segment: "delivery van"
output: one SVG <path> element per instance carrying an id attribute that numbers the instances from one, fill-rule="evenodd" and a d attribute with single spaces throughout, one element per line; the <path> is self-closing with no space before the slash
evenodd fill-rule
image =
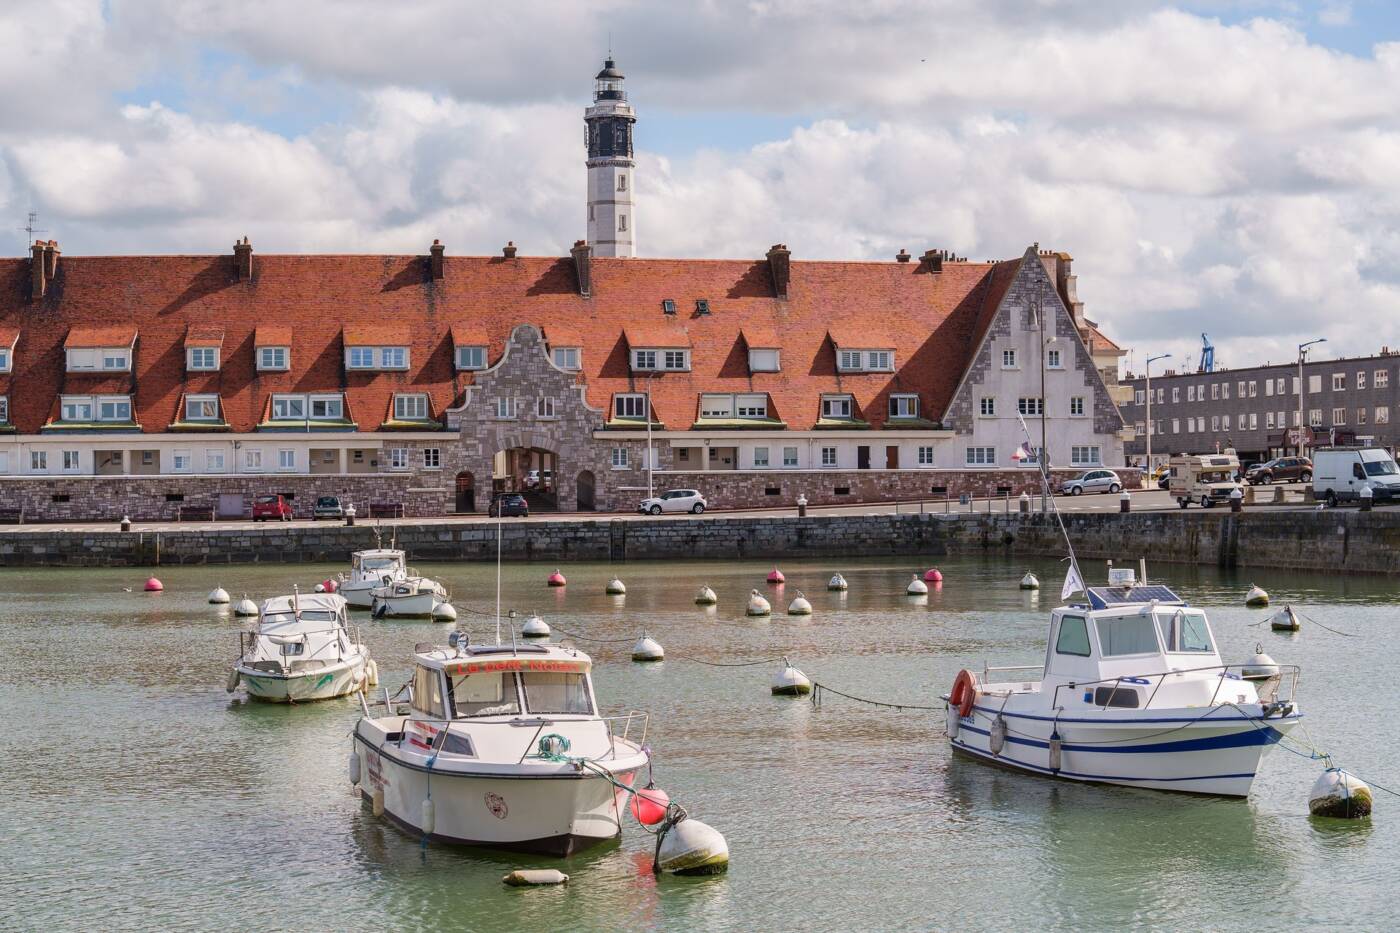
<path id="1" fill-rule="evenodd" d="M 1193 501 L 1208 509 L 1218 502 L 1229 503 L 1232 493 L 1242 488 L 1235 478 L 1239 471 L 1239 460 L 1233 453 L 1173 456 L 1169 462 L 1168 492 L 1184 510 Z"/>
<path id="2" fill-rule="evenodd" d="M 1313 454 L 1313 489 L 1315 498 L 1335 507 L 1339 503 L 1357 501 L 1363 488 L 1370 488 L 1374 503 L 1400 498 L 1400 469 L 1387 449 L 1376 447 L 1336 447 L 1315 450 Z"/>

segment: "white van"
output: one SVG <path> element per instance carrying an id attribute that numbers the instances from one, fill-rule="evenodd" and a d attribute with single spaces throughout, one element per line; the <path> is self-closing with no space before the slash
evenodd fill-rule
<path id="1" fill-rule="evenodd" d="M 1344 502 L 1357 500 L 1363 488 L 1371 488 L 1373 500 L 1377 502 L 1400 498 L 1400 468 L 1386 449 L 1377 447 L 1338 447 L 1317 449 L 1313 454 L 1313 489 L 1315 497 L 1331 506 Z"/>

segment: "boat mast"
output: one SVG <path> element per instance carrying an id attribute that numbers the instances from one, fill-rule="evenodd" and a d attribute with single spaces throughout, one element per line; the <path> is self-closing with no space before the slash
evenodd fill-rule
<path id="1" fill-rule="evenodd" d="M 496 644 L 501 645 L 501 632 L 500 628 L 501 616 L 501 574 L 502 552 L 502 517 L 498 509 L 497 522 L 497 556 L 496 579 L 496 608 L 495 612 L 496 622 Z"/>
<path id="2" fill-rule="evenodd" d="M 1041 455 L 1036 458 L 1044 495 L 1049 503 L 1051 511 L 1055 516 L 1067 548 L 1068 556 L 1074 578 L 1079 581 L 1081 590 L 1085 587 L 1084 578 L 1079 570 L 1075 553 L 1062 516 L 1057 507 L 1049 476 L 1047 459 L 1042 448 Z M 1024 417 L 1018 413 L 1017 418 L 1024 436 L 1027 449 L 1035 449 Z M 1042 407 L 1044 402 L 1042 397 Z"/>

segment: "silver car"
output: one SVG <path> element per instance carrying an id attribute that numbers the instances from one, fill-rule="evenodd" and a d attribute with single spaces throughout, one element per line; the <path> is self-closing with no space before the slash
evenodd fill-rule
<path id="1" fill-rule="evenodd" d="M 1122 488 L 1122 483 L 1118 476 L 1112 470 L 1099 469 L 1087 471 L 1080 476 L 1063 483 L 1060 490 L 1061 494 L 1077 496 L 1086 493 L 1118 493 Z"/>
<path id="2" fill-rule="evenodd" d="M 645 514 L 659 515 L 663 512 L 689 512 L 698 514 L 704 511 L 708 501 L 695 489 L 679 489 L 668 491 L 659 496 L 646 499 L 640 503 L 638 511 Z"/>

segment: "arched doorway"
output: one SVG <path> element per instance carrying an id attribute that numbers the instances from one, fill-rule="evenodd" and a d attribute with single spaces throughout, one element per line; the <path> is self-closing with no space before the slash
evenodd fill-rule
<path id="1" fill-rule="evenodd" d="M 464 471 L 457 474 L 455 492 L 455 511 L 460 512 L 475 512 L 474 474 L 469 471 Z"/>
<path id="2" fill-rule="evenodd" d="M 532 512 L 550 512 L 559 510 L 559 493 L 557 480 L 558 456 L 554 451 L 537 446 L 522 445 L 499 450 L 492 459 L 492 495 L 514 492 L 524 496 Z"/>
<path id="3" fill-rule="evenodd" d="M 595 477 L 591 471 L 586 470 L 579 472 L 576 483 L 577 507 L 579 511 L 591 511 L 595 509 Z"/>

